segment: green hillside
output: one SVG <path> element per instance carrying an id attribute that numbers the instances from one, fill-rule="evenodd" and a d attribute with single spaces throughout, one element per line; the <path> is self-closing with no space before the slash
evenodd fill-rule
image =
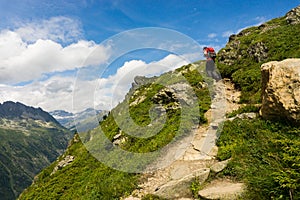
<path id="1" fill-rule="evenodd" d="M 53 163 L 39 174 L 35 180 L 35 183 L 26 190 L 20 197 L 20 199 L 115 199 L 133 190 L 137 185 L 137 176 L 134 174 L 123 173 L 112 169 L 106 166 L 94 158 L 86 149 L 81 142 L 79 136 L 76 134 L 65 154 L 58 159 L 61 160 L 67 155 L 72 155 L 76 158 L 71 164 L 51 175 L 55 167 L 58 163 L 58 161 Z"/>
<path id="2" fill-rule="evenodd" d="M 111 141 L 120 132 L 112 113 L 123 113 L 125 106 L 129 101 L 129 106 L 130 115 L 135 122 L 142 126 L 149 124 L 151 120 L 148 113 L 152 105 L 158 103 L 162 103 L 166 111 L 167 118 L 164 126 L 159 133 L 154 136 L 144 139 L 127 135 L 123 132 L 121 137 L 126 139 L 118 145 L 123 149 L 132 152 L 152 152 L 162 147 L 167 144 L 173 139 L 179 138 L 191 132 L 191 128 L 201 123 L 205 123 L 204 113 L 209 109 L 210 101 L 210 95 L 207 87 L 203 87 L 203 79 L 199 72 L 204 69 L 204 61 L 195 65 L 190 65 L 184 66 L 172 72 L 166 73 L 159 77 L 149 79 L 145 79 L 143 84 L 131 89 L 127 95 L 125 100 L 112 110 L 105 120 L 100 123 L 102 130 Z M 38 176 L 34 184 L 27 189 L 20 197 L 20 199 L 118 199 L 125 195 L 129 195 L 133 189 L 137 187 L 140 175 L 136 173 L 126 173 L 112 169 L 97 161 L 85 148 L 79 140 L 77 135 L 72 143 L 64 155 L 41 173 Z M 179 99 L 166 97 L 164 91 L 160 97 L 154 95 L 164 90 L 167 86 L 179 84 L 186 81 L 192 87 L 193 91 L 197 97 L 197 103 L 195 112 L 191 111 L 190 115 L 181 120 L 181 111 L 180 107 L 176 107 Z M 57 164 L 68 155 L 75 156 L 74 162 L 52 175 L 50 175 Z M 98 128 L 86 133 L 88 136 L 93 135 L 97 137 Z M 143 96 L 143 100 L 139 104 L 134 104 L 134 102 Z M 127 117 L 121 117 L 121 123 L 127 123 Z M 151 160 L 147 160 L 144 166 L 151 162 Z M 179 122 L 184 119 L 183 126 Z M 86 134 L 82 134 L 83 139 Z M 131 162 L 135 163 L 137 161 L 133 160 Z M 155 160 L 155 156 L 151 159 Z"/>
<path id="3" fill-rule="evenodd" d="M 1 107 L 0 130 L 0 181 L 0 195 L 1 199 L 10 200 L 16 199 L 22 191 L 32 183 L 34 176 L 56 159 L 66 149 L 67 144 L 71 137 L 71 133 L 59 125 L 50 115 L 40 110 L 27 107 L 24 105 L 11 103 L 10 107 L 15 109 L 16 112 L 5 113 L 5 109 Z M 18 116 L 22 115 L 25 116 L 26 114 L 30 115 L 30 109 L 36 111 L 35 116 L 44 116 L 40 119 L 45 119 L 46 121 L 28 118 L 27 116 L 21 118 Z M 16 114 L 20 111 L 20 115 Z"/>
<path id="4" fill-rule="evenodd" d="M 300 199 L 300 153 L 300 133 L 299 128 L 282 122 L 276 122 L 266 121 L 261 119 L 247 120 L 236 119 L 232 122 L 226 122 L 223 129 L 217 145 L 219 146 L 218 157 L 221 160 L 232 158 L 226 169 L 221 173 L 216 175 L 216 177 L 229 177 L 234 180 L 242 181 L 247 185 L 247 190 L 242 199 L 282 199 L 286 200 L 291 199 L 295 200 Z"/>
<path id="5" fill-rule="evenodd" d="M 217 61 L 217 65 L 221 73 L 223 78 L 226 77 L 231 79 L 242 92 L 241 103 L 256 103 L 260 102 L 260 95 L 261 79 L 260 68 L 261 64 L 270 61 L 279 61 L 288 58 L 296 58 L 300 57 L 300 23 L 297 23 L 298 17 L 295 11 L 291 11 L 283 17 L 271 20 L 259 26 L 247 28 L 236 35 L 230 36 L 229 41 L 225 47 L 218 52 Z"/>

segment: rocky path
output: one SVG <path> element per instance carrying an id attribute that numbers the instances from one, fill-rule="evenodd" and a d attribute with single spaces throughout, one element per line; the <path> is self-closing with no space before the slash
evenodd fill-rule
<path id="1" fill-rule="evenodd" d="M 201 126 L 194 131 L 194 137 L 186 150 L 182 156 L 167 167 L 156 171 L 152 173 L 144 174 L 142 183 L 139 186 L 140 189 L 135 190 L 130 197 L 126 198 L 126 200 L 131 200 L 139 199 L 148 194 L 153 194 L 170 199 L 191 199 L 190 183 L 197 177 L 197 181 L 203 183 L 208 177 L 212 166 L 216 165 L 218 161 L 214 158 L 217 154 L 217 147 L 214 145 L 217 138 L 217 129 L 221 127 L 225 119 L 226 119 L 225 114 L 239 108 L 238 103 L 240 92 L 236 91 L 232 83 L 228 80 L 223 80 L 214 84 L 213 91 L 211 91 L 212 97 L 212 102 L 211 109 L 205 114 L 208 120 L 208 124 Z"/>

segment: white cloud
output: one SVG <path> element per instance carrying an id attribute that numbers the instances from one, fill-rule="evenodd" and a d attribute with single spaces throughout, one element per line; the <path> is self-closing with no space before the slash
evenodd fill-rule
<path id="1" fill-rule="evenodd" d="M 145 61 L 137 60 L 133 60 L 126 62 L 122 67 L 117 70 L 117 73 L 107 78 L 102 78 L 98 80 L 99 88 L 96 90 L 95 97 L 96 104 L 105 105 L 106 108 L 111 108 L 121 101 L 122 101 L 126 94 L 130 88 L 135 76 L 139 75 L 140 76 L 152 77 L 156 75 L 159 75 L 165 72 L 173 70 L 183 65 L 188 64 L 188 62 L 184 60 L 180 57 L 173 54 L 170 54 L 164 58 L 159 61 L 148 63 L 143 62 Z"/>
<path id="2" fill-rule="evenodd" d="M 240 30 L 237 30 L 236 34 L 239 33 L 245 29 L 250 28 L 248 27 L 259 26 L 267 21 L 266 17 L 262 16 L 259 16 L 255 18 L 252 20 L 256 22 L 255 23 L 244 27 L 239 29 Z"/>
<path id="3" fill-rule="evenodd" d="M 171 54 L 161 60 L 149 63 L 139 60 L 132 60 L 124 63 L 124 65 L 118 69 L 116 73 L 106 78 L 94 79 L 80 78 L 76 80 L 76 84 L 74 86 L 75 76 L 66 76 L 65 71 L 77 69 L 90 65 L 97 65 L 105 63 L 112 54 L 109 42 L 106 46 L 101 46 L 92 41 L 87 41 L 80 39 L 81 35 L 81 31 L 79 23 L 75 20 L 63 17 L 56 17 L 48 20 L 44 20 L 37 22 L 28 23 L 14 30 L 0 30 L 0 102 L 9 101 L 19 101 L 27 105 L 36 107 L 40 107 L 48 111 L 59 109 L 70 111 L 81 111 L 89 107 L 97 106 L 102 109 L 110 109 L 123 99 L 125 95 L 128 91 L 135 76 L 139 75 L 144 76 L 154 76 L 181 66 L 190 62 L 178 56 Z M 199 57 L 199 52 L 182 55 L 186 59 L 194 59 Z M 84 68 L 85 75 L 95 74 L 95 68 Z M 183 48 L 173 43 L 169 48 L 174 49 Z M 75 106 L 73 110 L 72 101 L 79 102 Z M 23 86 L 18 83 L 31 82 Z M 75 97 L 73 92 L 75 88 Z M 188 49 L 192 48 L 187 46 Z"/>
<path id="4" fill-rule="evenodd" d="M 45 40 L 49 39 L 53 41 L 67 43 L 76 41 L 82 38 L 83 33 L 82 32 L 81 25 L 79 21 L 68 17 L 59 16 L 57 17 L 53 17 L 47 20 L 41 20 L 28 23 L 23 23 L 14 31 L 21 37 L 23 41 L 30 42 L 34 42 L 40 39 Z"/>
<path id="5" fill-rule="evenodd" d="M 116 73 L 106 78 L 102 78 L 93 80 L 87 80 L 77 79 L 76 84 L 75 97 L 73 91 L 75 87 L 75 77 L 62 77 L 60 76 L 52 77 L 44 81 L 35 82 L 22 86 L 13 86 L 0 84 L 0 102 L 11 100 L 12 101 L 19 101 L 27 105 L 36 107 L 40 107 L 48 111 L 59 109 L 70 111 L 81 111 L 89 107 L 93 107 L 95 105 L 97 108 L 109 110 L 119 102 L 123 100 L 130 87 L 133 80 L 136 75 L 147 76 L 151 76 L 158 75 L 164 72 L 172 70 L 188 63 L 179 57 L 171 54 L 159 61 L 149 63 L 139 60 L 132 60 L 124 63 L 124 65 L 118 69 Z M 75 106 L 73 109 L 73 100 Z"/>
<path id="6" fill-rule="evenodd" d="M 60 109 L 65 108 L 68 110 L 70 110 L 72 102 L 73 79 L 69 77 L 54 77 L 42 82 L 34 82 L 30 84 L 24 86 L 20 86 L 0 85 L 0 101 L 2 102 L 10 100 L 13 101 L 19 101 L 27 105 L 37 107 L 41 107 L 47 110 L 52 110 L 52 108 L 56 108 Z"/>
<path id="7" fill-rule="evenodd" d="M 209 35 L 208 33 L 208 38 L 214 38 L 218 35 L 215 33 L 210 33 Z"/>
<path id="8" fill-rule="evenodd" d="M 66 70 L 70 70 L 82 67 L 85 64 L 99 64 L 105 62 L 109 56 L 109 47 L 100 46 L 92 41 L 87 41 L 81 40 L 64 47 L 60 44 L 52 40 L 46 39 L 39 39 L 33 43 L 28 43 L 22 40 L 21 36 L 17 32 L 6 30 L 0 32 L 0 77 L 1 83 L 16 83 L 38 79 L 44 74 L 54 72 L 61 72 Z M 87 57 L 93 52 L 94 57 L 86 61 Z"/>

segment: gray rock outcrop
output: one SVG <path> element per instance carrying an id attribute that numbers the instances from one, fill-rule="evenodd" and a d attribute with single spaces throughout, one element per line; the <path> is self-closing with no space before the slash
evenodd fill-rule
<path id="1" fill-rule="evenodd" d="M 70 164 L 74 161 L 75 157 L 71 155 L 67 155 L 66 157 L 57 164 L 53 170 L 54 171 L 50 174 L 52 175 L 54 174 L 59 170 L 65 167 Z"/>
<path id="2" fill-rule="evenodd" d="M 211 170 L 208 168 L 203 168 L 193 172 L 193 173 L 186 176 L 178 180 L 173 180 L 162 186 L 155 192 L 155 195 L 157 195 L 161 197 L 169 199 L 173 199 L 183 197 L 190 197 L 192 196 L 190 188 L 192 181 L 195 180 L 195 176 L 199 182 L 199 184 L 203 184 L 207 179 Z"/>
<path id="3" fill-rule="evenodd" d="M 300 120 L 300 59 L 287 59 L 282 61 L 273 61 L 266 63 L 261 66 L 262 80 L 262 106 L 260 112 L 261 116 L 266 119 L 286 119 L 299 124 Z"/>
<path id="4" fill-rule="evenodd" d="M 292 24 L 299 24 L 300 22 L 300 4 L 299 6 L 293 9 L 286 14 L 286 19 L 287 23 Z"/>
<path id="5" fill-rule="evenodd" d="M 227 166 L 230 160 L 231 159 L 229 159 L 219 162 L 216 163 L 211 166 L 210 169 L 211 171 L 217 173 L 223 171 Z"/>
<path id="6" fill-rule="evenodd" d="M 247 53 L 248 53 L 250 57 L 255 58 L 253 59 L 257 62 L 260 62 L 264 60 L 268 57 L 268 49 L 266 45 L 262 42 L 259 42 L 252 45 L 247 49 Z"/>

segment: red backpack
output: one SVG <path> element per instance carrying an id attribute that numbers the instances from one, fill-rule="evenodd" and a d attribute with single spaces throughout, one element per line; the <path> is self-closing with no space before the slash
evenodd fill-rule
<path id="1" fill-rule="evenodd" d="M 212 59 L 216 58 L 216 53 L 213 47 L 207 47 L 206 49 L 208 53 L 209 57 L 214 58 Z"/>

